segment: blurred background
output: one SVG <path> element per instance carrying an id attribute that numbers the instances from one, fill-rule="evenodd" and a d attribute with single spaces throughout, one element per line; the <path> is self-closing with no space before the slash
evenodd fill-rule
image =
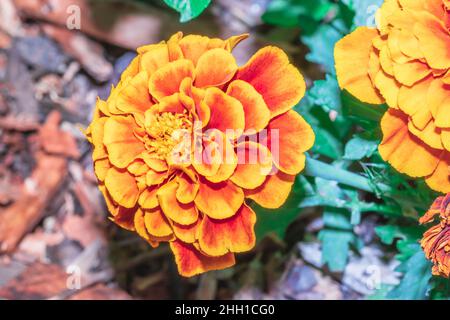
<path id="1" fill-rule="evenodd" d="M 87 0 L 1 0 L 0 5 L 0 299 L 348 299 L 366 298 L 384 285 L 397 285 L 399 274 L 393 270 L 398 265 L 392 240 L 381 244 L 376 237 L 375 227 L 384 223 L 386 218 L 373 212 L 378 210 L 393 215 L 393 211 L 376 203 L 375 197 L 364 195 L 366 207 L 360 208 L 357 203 L 358 193 L 340 189 L 334 184 L 315 179 L 313 187 L 305 177 L 299 182 L 286 206 L 277 213 L 258 212 L 258 245 L 251 253 L 238 255 L 236 267 L 187 279 L 179 277 L 168 245 L 153 249 L 134 233 L 122 230 L 107 219 L 107 212 L 93 173 L 90 146 L 81 131 L 90 121 L 97 95 L 106 99 L 111 87 L 134 56 L 133 50 L 140 45 L 160 42 L 178 31 L 223 38 L 242 33 L 250 33 L 250 38 L 239 45 L 234 52 L 240 66 L 261 47 L 271 44 L 283 48 L 305 77 L 310 88 L 315 80 L 322 81 L 297 109 L 313 124 L 318 140 L 314 152 L 328 159 L 337 160 L 344 156 L 343 137 L 349 137 L 351 124 L 340 118 L 338 88 L 333 77 L 333 44 L 355 25 L 372 17 L 374 11 L 369 5 L 379 5 L 381 1 L 365 1 L 364 14 L 357 14 L 349 9 L 350 1 L 254 0 L 216 0 L 196 19 L 181 23 L 179 14 L 162 0 L 145 1 Z M 342 197 L 351 207 L 341 211 L 328 200 Z M 364 145 L 361 157 L 376 149 L 376 145 Z M 324 193 L 312 197 L 316 183 Z M 328 209 L 317 208 L 325 198 L 328 202 Z M 305 188 L 309 193 L 309 204 L 299 201 L 305 199 Z M 313 109 L 320 102 L 321 108 Z"/>

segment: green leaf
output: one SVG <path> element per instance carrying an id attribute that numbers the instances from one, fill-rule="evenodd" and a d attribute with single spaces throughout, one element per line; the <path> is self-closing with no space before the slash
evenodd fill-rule
<path id="1" fill-rule="evenodd" d="M 334 4 L 327 0 L 303 1 L 305 0 L 276 0 L 271 1 L 266 11 L 262 17 L 263 21 L 269 24 L 285 27 L 300 27 L 308 31 L 313 30 L 313 26 L 317 25 L 318 21 L 322 20 L 334 6 Z"/>
<path id="2" fill-rule="evenodd" d="M 378 141 L 374 140 L 369 140 L 365 139 L 358 135 L 356 135 L 346 144 L 345 149 L 344 159 L 351 160 L 360 160 L 366 157 L 371 157 L 378 147 Z"/>
<path id="3" fill-rule="evenodd" d="M 332 272 L 336 272 L 343 271 L 347 263 L 349 252 L 350 244 L 355 242 L 356 238 L 353 233 L 351 224 L 350 224 L 348 212 L 345 210 L 333 208 L 325 208 L 324 215 L 324 220 L 325 228 L 319 232 L 319 238 L 322 243 L 322 263 L 327 265 Z"/>
<path id="4" fill-rule="evenodd" d="M 322 108 L 316 106 L 314 99 L 307 95 L 294 109 L 299 112 L 312 127 L 316 136 L 316 140 L 311 152 L 321 154 L 334 160 L 341 159 L 343 152 L 343 148 L 342 139 L 347 133 L 350 128 L 351 123 L 348 122 L 344 123 L 339 123 L 331 121 L 329 114 Z"/>
<path id="5" fill-rule="evenodd" d="M 423 228 L 417 226 L 411 227 L 407 227 L 395 225 L 386 225 L 384 226 L 379 226 L 375 228 L 375 232 L 380 238 L 383 243 L 389 245 L 393 244 L 394 240 L 398 239 L 409 242 L 414 242 L 422 236 L 423 232 Z"/>
<path id="6" fill-rule="evenodd" d="M 311 62 L 315 63 L 320 64 L 327 73 L 335 74 L 334 59 L 334 47 L 337 41 L 342 38 L 343 34 L 339 29 L 334 26 L 330 24 L 323 24 L 318 27 L 314 33 L 310 35 L 306 35 L 301 37 L 302 42 L 310 48 L 310 53 L 306 54 L 306 59 Z"/>
<path id="7" fill-rule="evenodd" d="M 372 130 L 375 128 L 379 128 L 379 124 L 384 114 L 387 110 L 387 105 L 378 105 L 368 104 L 360 101 L 353 96 L 345 90 L 341 94 L 343 113 L 348 117 L 366 129 Z"/>
<path id="8" fill-rule="evenodd" d="M 319 125 L 312 125 L 313 130 L 315 134 L 315 143 L 311 150 L 312 153 L 320 154 L 328 157 L 334 160 L 336 160 L 340 158 L 342 154 L 342 149 L 343 149 L 341 141 L 337 140 L 335 135 L 324 129 Z"/>
<path id="9" fill-rule="evenodd" d="M 336 78 L 328 74 L 327 73 L 325 80 L 316 80 L 311 88 L 308 92 L 309 97 L 314 104 L 322 106 L 327 112 L 333 110 L 340 113 L 341 109 L 341 96 L 340 98 L 341 91 L 338 84 Z"/>
<path id="10" fill-rule="evenodd" d="M 433 300 L 450 300 L 450 279 L 442 278 L 444 277 L 440 277 L 436 276 L 438 277 L 433 277 L 430 283 L 431 288 L 430 297 Z"/>
<path id="11" fill-rule="evenodd" d="M 344 270 L 348 259 L 348 253 L 350 245 L 354 240 L 354 236 L 353 233 L 336 230 L 331 230 L 325 229 L 320 231 L 319 238 L 322 243 L 322 263 L 328 265 L 330 271 L 335 272 L 339 272 Z"/>
<path id="12" fill-rule="evenodd" d="M 431 263 L 426 259 L 423 251 L 421 250 L 419 245 L 415 245 L 418 247 L 416 253 L 406 261 L 401 264 L 396 270 L 405 274 L 404 275 L 399 285 L 397 286 L 387 294 L 387 298 L 391 299 L 408 300 L 418 300 L 427 299 L 430 286 L 429 282 L 432 276 L 431 271 Z"/>
<path id="13" fill-rule="evenodd" d="M 180 22 L 186 22 L 191 20 L 197 17 L 208 7 L 212 0 L 163 0 L 166 4 L 180 13 Z"/>
<path id="14" fill-rule="evenodd" d="M 336 208 L 326 208 L 323 214 L 323 221 L 326 228 L 338 229 L 342 231 L 352 231 L 352 226 L 349 220 L 349 215 L 347 210 L 338 209 Z"/>
<path id="15" fill-rule="evenodd" d="M 367 297 L 367 300 L 387 300 L 387 296 L 389 292 L 393 289 L 394 286 L 393 285 L 385 284 L 381 284 L 379 289 L 375 290 L 375 292 Z"/>

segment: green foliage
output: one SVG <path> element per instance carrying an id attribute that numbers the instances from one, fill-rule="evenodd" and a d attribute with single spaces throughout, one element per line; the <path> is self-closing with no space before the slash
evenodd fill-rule
<path id="1" fill-rule="evenodd" d="M 377 141 L 368 139 L 366 139 L 360 135 L 354 135 L 354 137 L 346 143 L 345 150 L 344 159 L 351 160 L 360 160 L 364 158 L 368 158 L 372 156 L 377 149 L 378 146 Z"/>
<path id="2" fill-rule="evenodd" d="M 320 166 L 310 160 L 303 174 L 311 176 L 298 178 L 296 185 L 301 189 L 278 214 L 280 218 L 286 213 L 288 218 L 283 221 L 283 226 L 295 219 L 302 209 L 308 207 L 323 208 L 324 227 L 317 236 L 322 243 L 322 261 L 332 271 L 344 271 L 350 250 L 358 250 L 361 242 L 354 232 L 354 227 L 359 223 L 366 212 L 380 214 L 388 220 L 388 224 L 376 227 L 376 233 L 387 251 L 395 249 L 399 264 L 397 271 L 402 274 L 398 286 L 384 284 L 369 299 L 445 299 L 450 297 L 450 283 L 431 276 L 430 264 L 425 258 L 419 242 L 425 229 L 418 225 L 417 218 L 426 211 L 437 195 L 427 187 L 424 181 L 419 179 L 414 180 L 397 172 L 382 160 L 378 152 L 378 146 L 382 138 L 380 122 L 387 109 L 387 105 L 373 105 L 361 102 L 347 92 L 340 89 L 336 78 L 334 66 L 334 44 L 357 26 L 375 26 L 375 11 L 384 0 L 323 0 L 319 1 L 299 0 L 273 0 L 262 18 L 266 23 L 283 28 L 297 28 L 300 32 L 299 41 L 309 49 L 306 60 L 319 65 L 324 74 L 323 78 L 314 82 L 307 92 L 306 96 L 295 109 L 311 124 L 316 135 L 316 142 L 311 152 L 315 157 L 328 163 L 330 167 Z M 371 197 L 361 191 L 370 192 Z M 276 232 L 281 237 L 283 232 Z M 276 222 L 272 219 L 269 224 Z"/>
<path id="3" fill-rule="evenodd" d="M 353 232 L 349 216 L 347 210 L 332 208 L 325 208 L 324 213 L 324 229 L 320 231 L 319 238 L 322 242 L 322 263 L 327 264 L 331 272 L 343 271 L 347 263 L 350 246 L 352 243 L 356 243 L 357 239 Z"/>
<path id="4" fill-rule="evenodd" d="M 175 10 L 180 13 L 180 22 L 187 22 L 197 17 L 208 7 L 212 0 L 163 0 L 166 4 Z"/>
<path id="5" fill-rule="evenodd" d="M 298 176 L 293 186 L 292 191 L 284 205 L 281 208 L 273 210 L 263 208 L 254 203 L 252 207 L 257 214 L 258 219 L 255 228 L 256 237 L 258 241 L 262 240 L 265 236 L 270 234 L 274 235 L 280 239 L 284 238 L 286 229 L 293 221 L 297 219 L 301 210 L 298 204 L 298 199 L 302 198 L 307 187 L 308 189 L 307 183 L 303 177 Z"/>
<path id="6" fill-rule="evenodd" d="M 399 285 L 390 291 L 388 293 L 386 297 L 392 299 L 413 300 L 426 299 L 428 296 L 428 292 L 430 287 L 429 282 L 432 276 L 431 273 L 431 264 L 425 257 L 424 253 L 420 248 L 416 248 L 416 250 L 410 250 L 415 252 L 411 257 L 400 265 L 396 270 L 403 273 L 403 278 Z"/>
<path id="7" fill-rule="evenodd" d="M 300 27 L 304 30 L 307 30 L 312 32 L 319 22 L 324 19 L 328 12 L 334 8 L 335 4 L 327 0 L 306 1 L 300 0 L 274 0 L 269 5 L 262 18 L 266 23 L 284 27 Z"/>

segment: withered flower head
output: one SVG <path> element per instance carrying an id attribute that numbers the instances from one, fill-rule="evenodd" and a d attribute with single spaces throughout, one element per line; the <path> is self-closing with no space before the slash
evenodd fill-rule
<path id="1" fill-rule="evenodd" d="M 440 275 L 447 278 L 450 278 L 450 194 L 445 195 L 447 196 L 438 197 L 429 210 L 420 220 L 420 224 L 430 223 L 437 217 L 440 223 L 432 227 L 426 231 L 421 242 L 422 247 L 425 253 L 427 258 L 433 262 L 433 275 Z"/>

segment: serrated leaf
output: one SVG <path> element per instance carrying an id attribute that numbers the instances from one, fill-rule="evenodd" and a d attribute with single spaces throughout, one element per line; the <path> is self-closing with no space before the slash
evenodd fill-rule
<path id="1" fill-rule="evenodd" d="M 191 20 L 197 17 L 208 7 L 212 0 L 163 0 L 166 4 L 175 10 L 180 13 L 180 22 L 186 22 Z"/>
<path id="2" fill-rule="evenodd" d="M 351 160 L 360 160 L 366 157 L 371 157 L 373 153 L 377 150 L 379 141 L 373 140 L 368 140 L 361 137 L 361 136 L 356 135 L 345 145 L 344 159 Z"/>
<path id="3" fill-rule="evenodd" d="M 326 110 L 324 111 L 329 111 L 333 110 L 339 112 L 341 111 L 341 100 L 340 96 L 341 92 L 336 78 L 328 74 L 327 73 L 325 80 L 319 80 L 315 81 L 312 87 L 308 92 L 309 97 L 314 104 L 322 106 Z"/>
<path id="4" fill-rule="evenodd" d="M 301 37 L 303 43 L 308 46 L 311 52 L 306 55 L 306 59 L 311 62 L 315 63 L 320 64 L 327 73 L 335 74 L 334 59 L 334 47 L 337 41 L 342 38 L 343 34 L 338 29 L 333 26 L 329 24 L 323 24 L 318 27 L 314 33 L 310 35 L 306 35 Z"/>
<path id="5" fill-rule="evenodd" d="M 347 263 L 349 252 L 350 243 L 354 241 L 354 235 L 349 232 L 338 231 L 325 229 L 319 232 L 319 238 L 322 243 L 322 263 L 328 265 L 330 271 L 335 272 L 339 272 L 344 270 Z"/>
<path id="6" fill-rule="evenodd" d="M 428 298 L 428 293 L 430 286 L 429 282 L 432 276 L 431 271 L 431 264 L 425 257 L 424 253 L 417 244 L 417 250 L 415 254 L 397 268 L 396 270 L 404 273 L 403 277 L 399 285 L 397 286 L 387 294 L 387 298 L 391 299 L 408 300 L 422 300 Z"/>

